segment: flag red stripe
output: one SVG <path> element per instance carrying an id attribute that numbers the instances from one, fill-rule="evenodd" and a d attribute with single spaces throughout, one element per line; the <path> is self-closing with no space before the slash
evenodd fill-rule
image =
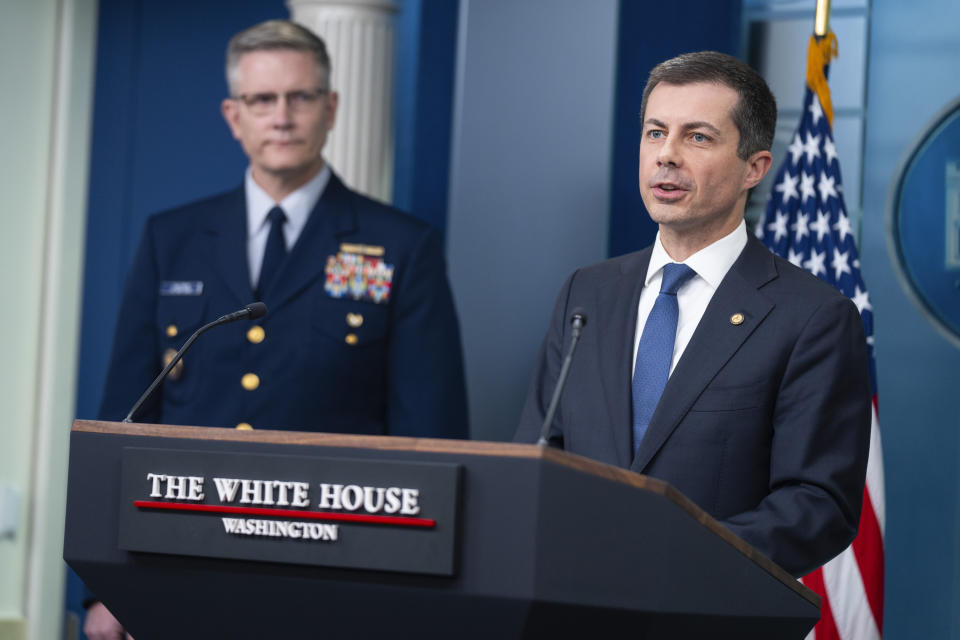
<path id="1" fill-rule="evenodd" d="M 884 580 L 884 556 L 883 541 L 879 526 L 869 493 L 865 489 L 861 518 L 858 535 L 852 546 L 861 575 L 866 596 L 873 614 L 878 630 L 882 630 L 883 616 Z"/>
<path id="2" fill-rule="evenodd" d="M 822 597 L 821 612 L 821 616 L 814 628 L 815 640 L 841 640 L 839 632 L 835 622 L 829 600 L 827 597 L 823 578 L 822 569 L 818 569 L 813 572 L 803 577 L 802 582 L 817 593 Z"/>

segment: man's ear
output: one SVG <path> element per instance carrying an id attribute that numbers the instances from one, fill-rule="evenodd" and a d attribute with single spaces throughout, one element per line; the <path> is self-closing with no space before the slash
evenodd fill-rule
<path id="1" fill-rule="evenodd" d="M 770 169 L 772 164 L 772 155 L 769 151 L 764 150 L 753 153 L 747 160 L 747 172 L 745 176 L 743 188 L 748 190 L 756 186 L 764 177 Z"/>
<path id="2" fill-rule="evenodd" d="M 238 124 L 239 114 L 239 109 L 236 100 L 225 98 L 221 104 L 221 112 L 234 138 L 238 140 L 240 139 Z"/>
<path id="3" fill-rule="evenodd" d="M 336 119 L 339 101 L 339 94 L 335 91 L 331 91 L 327 98 L 327 108 L 329 109 L 328 130 L 332 129 Z"/>

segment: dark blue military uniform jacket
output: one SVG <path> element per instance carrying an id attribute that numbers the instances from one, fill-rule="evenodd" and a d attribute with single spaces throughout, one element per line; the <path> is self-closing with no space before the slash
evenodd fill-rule
<path id="1" fill-rule="evenodd" d="M 334 174 L 275 279 L 261 293 L 269 314 L 257 321 L 244 320 L 217 328 L 203 335 L 186 355 L 175 379 L 168 379 L 137 415 L 135 421 L 229 427 L 245 423 L 257 428 L 283 428 L 314 431 L 437 437 L 467 437 L 467 419 L 461 344 L 439 236 L 424 223 L 350 190 Z M 121 419 L 162 368 L 164 355 L 180 347 L 196 328 L 253 301 L 246 249 L 246 196 L 241 188 L 150 217 L 126 285 L 101 412 L 103 419 Z"/>

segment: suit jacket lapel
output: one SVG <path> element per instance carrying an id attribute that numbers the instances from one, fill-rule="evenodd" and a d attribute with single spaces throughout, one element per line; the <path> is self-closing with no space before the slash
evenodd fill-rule
<path id="1" fill-rule="evenodd" d="M 251 288 L 247 253 L 246 206 L 245 191 L 242 186 L 226 194 L 219 203 L 219 207 L 208 219 L 204 232 L 211 237 L 214 248 L 209 257 L 215 270 L 224 281 L 229 291 L 235 296 L 238 306 L 248 304 L 253 298 L 253 293 Z"/>
<path id="2" fill-rule="evenodd" d="M 331 173 L 329 181 L 294 246 L 270 286 L 263 294 L 263 300 L 271 310 L 277 309 L 294 297 L 317 278 L 324 276 L 327 254 L 331 251 L 335 252 L 337 247 L 330 240 L 342 235 L 353 233 L 356 229 L 356 217 L 351 200 L 351 193 L 335 174 Z M 324 246 L 330 245 L 325 251 Z"/>
<path id="3" fill-rule="evenodd" d="M 777 276 L 773 255 L 751 235 L 745 248 L 716 291 L 673 373 L 670 377 L 631 467 L 634 471 L 643 472 L 656 453 L 664 444 L 705 388 L 773 308 L 773 304 L 758 291 L 759 287 Z M 742 324 L 734 325 L 729 318 L 738 312 L 744 316 Z"/>
<path id="4" fill-rule="evenodd" d="M 633 457 L 632 445 L 632 397 L 631 393 L 632 361 L 638 304 L 644 281 L 651 250 L 648 248 L 625 258 L 621 265 L 619 279 L 597 291 L 597 309 L 610 310 L 605 316 L 601 317 L 596 330 L 601 336 L 599 349 L 601 380 L 609 413 L 610 427 L 614 440 L 619 466 L 624 467 L 628 466 Z"/>

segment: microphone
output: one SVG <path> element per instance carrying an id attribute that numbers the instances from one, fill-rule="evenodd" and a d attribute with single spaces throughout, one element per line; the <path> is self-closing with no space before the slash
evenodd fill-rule
<path id="1" fill-rule="evenodd" d="M 189 338 L 142 395 L 123 420 L 124 423 L 131 423 L 136 413 L 178 362 L 198 337 L 211 328 L 245 318 L 256 319 L 264 316 L 267 312 L 266 304 L 259 302 L 253 302 L 242 309 L 222 316 L 216 320 L 201 327 Z"/>
<path id="2" fill-rule="evenodd" d="M 266 315 L 267 311 L 266 305 L 261 302 L 255 302 L 246 306 L 245 308 L 222 316 L 215 321 L 209 326 L 214 326 L 227 323 L 247 317 L 252 320 L 257 319 Z M 201 331 L 205 330 L 210 327 L 203 327 Z"/>
<path id="3" fill-rule="evenodd" d="M 561 368 L 557 383 L 548 408 L 542 427 L 538 445 L 545 446 L 549 445 L 548 438 L 549 432 L 560 397 L 563 390 L 572 360 L 582 329 L 586 324 L 587 318 L 585 311 L 580 307 L 576 307 L 571 314 L 570 318 L 571 330 L 571 343 Z"/>

